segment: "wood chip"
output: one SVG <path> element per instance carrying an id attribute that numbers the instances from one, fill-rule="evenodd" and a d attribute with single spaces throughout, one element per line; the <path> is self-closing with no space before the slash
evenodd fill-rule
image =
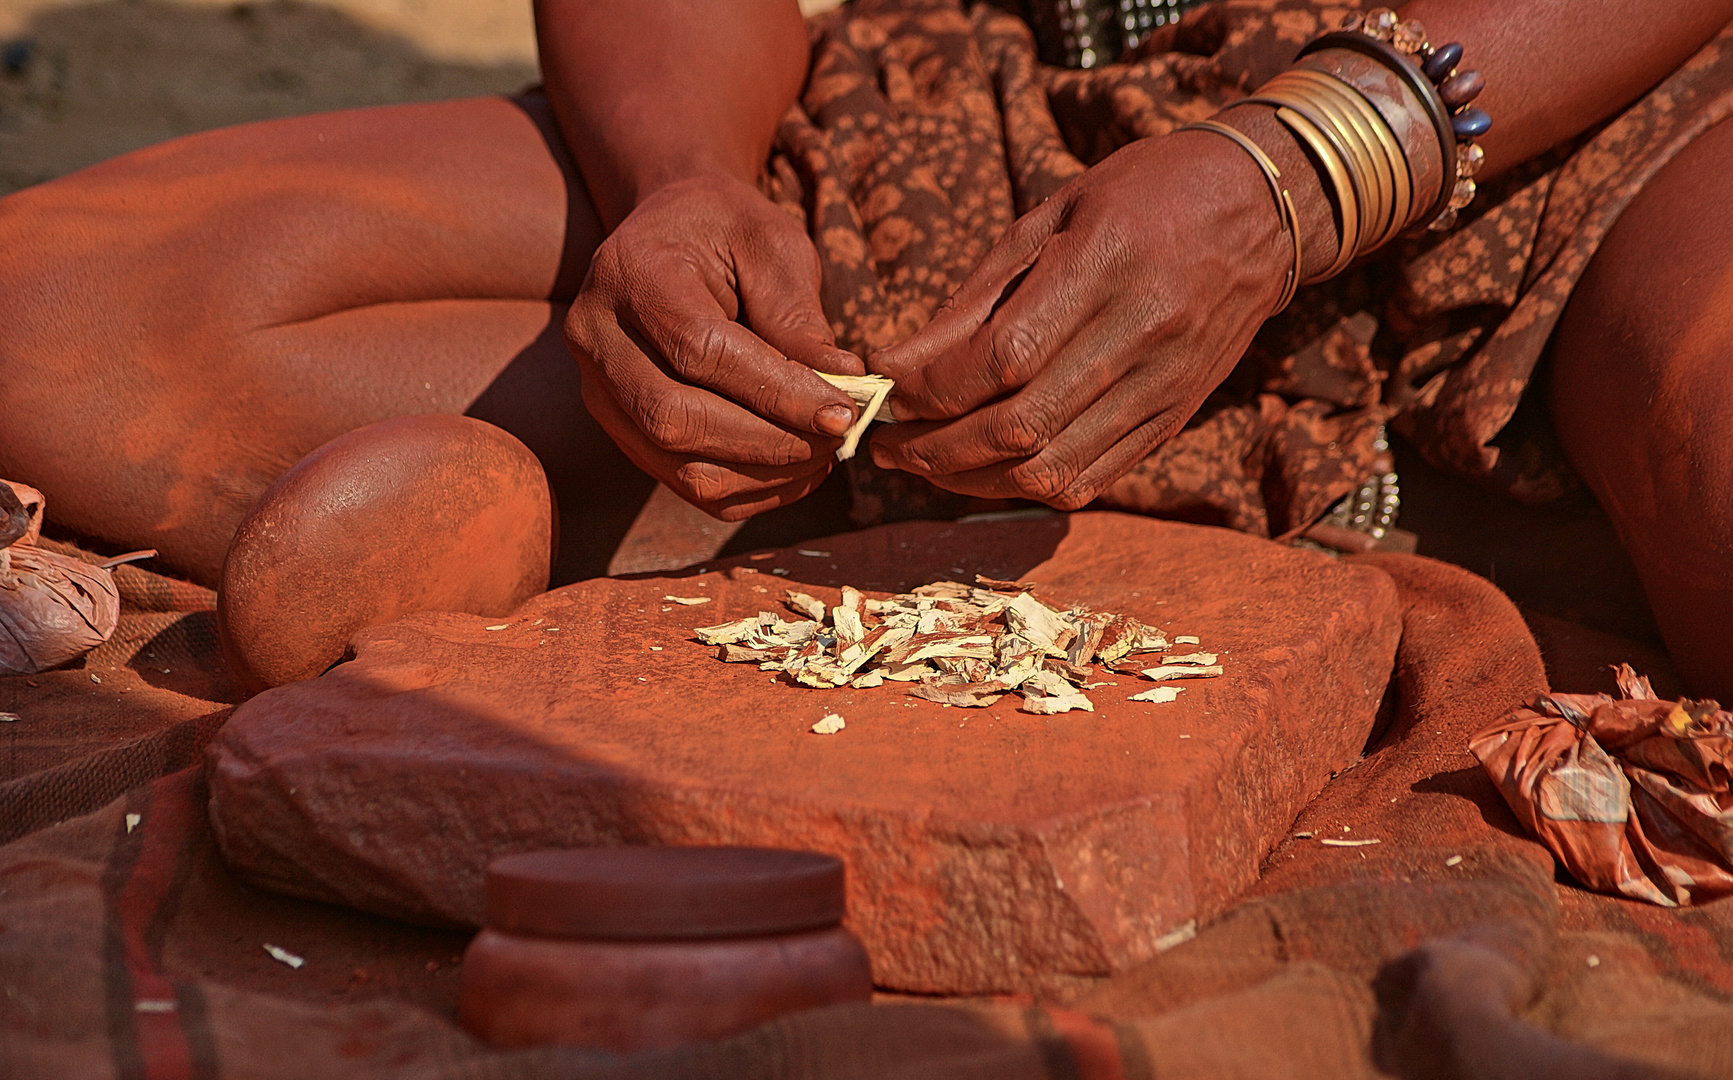
<path id="1" fill-rule="evenodd" d="M 893 379 L 877 375 L 837 375 L 817 371 L 819 376 L 849 396 L 860 410 L 855 421 L 844 434 L 843 442 L 836 452 L 837 461 L 847 461 L 855 455 L 860 439 L 869 425 L 879 418 L 884 404 L 895 384 Z M 887 414 L 883 421 L 893 422 Z"/>
<path id="2" fill-rule="evenodd" d="M 501 631 L 509 629 L 509 624 L 499 624 L 495 625 L 490 625 L 485 627 L 484 630 L 490 632 Z"/>
<path id="3" fill-rule="evenodd" d="M 696 639 L 716 648 L 719 661 L 757 664 L 761 671 L 780 673 L 781 680 L 805 687 L 871 689 L 889 682 L 914 683 L 910 696 L 952 707 L 983 708 L 1014 691 L 1022 697 L 1022 711 L 1038 715 L 1096 710 L 1086 691 L 1120 683 L 1099 678 L 1091 659 L 1115 671 L 1137 671 L 1136 655 L 1168 650 L 1166 634 L 1131 617 L 1077 608 L 1058 610 L 1035 597 L 1033 582 L 1006 581 L 975 575 L 975 585 L 956 580 L 937 581 L 885 599 L 869 598 L 853 586 L 841 586 L 835 607 L 796 588 L 786 591 L 785 604 L 804 619 L 790 620 L 772 612 L 695 629 Z M 1197 651 L 1164 656 L 1164 663 L 1142 671 L 1156 681 L 1220 676 L 1224 670 L 1213 653 Z M 1131 701 L 1171 703 L 1184 688 L 1161 685 L 1130 697 Z M 802 555 L 825 556 L 828 552 L 800 550 Z M 699 602 L 670 595 L 671 602 Z"/>
<path id="4" fill-rule="evenodd" d="M 1063 696 L 1026 696 L 1019 710 L 1038 715 L 1053 715 L 1076 710 L 1094 712 L 1093 704 L 1088 697 L 1080 693 L 1074 693 Z"/>
<path id="5" fill-rule="evenodd" d="M 1190 635 L 1179 635 L 1174 638 L 1174 644 L 1179 645 L 1196 645 L 1200 644 L 1200 638 Z"/>
<path id="6" fill-rule="evenodd" d="M 846 724 L 843 718 L 839 714 L 829 713 L 809 728 L 812 732 L 823 735 L 834 734 L 843 730 Z"/>
<path id="7" fill-rule="evenodd" d="M 1052 656 L 1062 659 L 1067 658 L 1067 649 L 1077 635 L 1075 628 L 1058 612 L 1044 604 L 1029 593 L 1020 593 L 1007 604 L 1004 610 L 1004 618 L 1008 629 L 1025 637 Z"/>
<path id="8" fill-rule="evenodd" d="M 1038 586 L 1034 581 L 1018 582 L 995 579 L 978 574 L 974 578 L 976 584 L 993 591 L 1014 593 L 1019 592 L 1031 592 Z"/>
<path id="9" fill-rule="evenodd" d="M 772 651 L 749 648 L 738 644 L 728 643 L 718 646 L 717 658 L 725 663 L 762 662 L 776 658 L 778 654 Z"/>
<path id="10" fill-rule="evenodd" d="M 1204 666 L 1188 665 L 1161 665 L 1156 667 L 1142 670 L 1141 675 L 1156 681 L 1185 678 L 1204 678 L 1220 676 L 1224 669 L 1219 665 Z"/>
<path id="11" fill-rule="evenodd" d="M 1128 701 L 1141 702 L 1166 703 L 1175 701 L 1184 688 L 1172 686 L 1160 686 L 1129 697 Z"/>
<path id="12" fill-rule="evenodd" d="M 669 602 L 686 606 L 697 606 L 707 604 L 711 602 L 712 598 L 708 597 L 684 597 L 672 595 L 664 595 L 663 600 Z"/>
<path id="13" fill-rule="evenodd" d="M 1360 847 L 1378 844 L 1382 842 L 1377 839 L 1371 839 L 1349 840 L 1329 838 L 1319 839 L 1320 844 L 1327 846 L 1342 847 Z"/>
<path id="14" fill-rule="evenodd" d="M 268 943 L 262 946 L 263 950 L 273 959 L 288 966 L 293 969 L 298 969 L 303 966 L 305 962 L 304 958 L 291 953 L 284 949 Z"/>
<path id="15" fill-rule="evenodd" d="M 6 723 L 19 722 L 23 718 L 19 714 L 8 712 L 0 712 L 0 723 Z"/>
<path id="16" fill-rule="evenodd" d="M 1164 655 L 1161 662 L 1166 665 L 1189 665 L 1202 666 L 1215 665 L 1218 659 L 1216 653 L 1198 651 L 1184 654 L 1172 654 Z"/>
<path id="17" fill-rule="evenodd" d="M 1007 688 L 1001 683 L 993 682 L 946 685 L 924 682 L 911 689 L 910 695 L 938 703 L 967 708 L 989 707 L 1005 695 Z"/>

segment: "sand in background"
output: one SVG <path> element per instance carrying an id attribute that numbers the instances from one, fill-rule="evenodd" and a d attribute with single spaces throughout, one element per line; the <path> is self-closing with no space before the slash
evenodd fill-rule
<path id="1" fill-rule="evenodd" d="M 320 2 L 204 0 L 0 0 L 0 194 L 56 177 L 121 153 L 183 134 L 254 120 L 335 109 L 516 91 L 538 79 L 530 0 L 324 0 Z M 834 6 L 836 0 L 801 0 L 808 11 Z"/>

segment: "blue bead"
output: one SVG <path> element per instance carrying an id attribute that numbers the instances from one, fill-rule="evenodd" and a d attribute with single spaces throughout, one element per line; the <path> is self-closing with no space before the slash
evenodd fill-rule
<path id="1" fill-rule="evenodd" d="M 1454 133 L 1459 140 L 1483 136 L 1491 127 L 1491 117 L 1484 111 L 1472 106 L 1463 110 L 1452 118 L 1452 126 Z"/>
<path id="2" fill-rule="evenodd" d="M 1459 63 L 1463 55 L 1463 48 L 1460 43 L 1452 42 L 1440 47 L 1422 65 L 1423 72 L 1432 82 L 1437 83 L 1444 79 Z"/>

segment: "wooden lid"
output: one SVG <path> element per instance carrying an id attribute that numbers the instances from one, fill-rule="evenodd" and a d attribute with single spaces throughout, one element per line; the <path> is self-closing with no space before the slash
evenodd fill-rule
<path id="1" fill-rule="evenodd" d="M 838 858 L 818 853 L 764 848 L 627 846 L 545 850 L 501 857 L 489 864 L 486 887 L 487 926 L 501 932 L 575 939 L 690 939 L 768 935 L 818 929 L 839 924 L 845 911 L 844 866 Z"/>

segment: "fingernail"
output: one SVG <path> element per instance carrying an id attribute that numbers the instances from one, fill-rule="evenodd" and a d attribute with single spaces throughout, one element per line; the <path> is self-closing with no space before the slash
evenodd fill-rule
<path id="1" fill-rule="evenodd" d="M 841 436 L 845 434 L 855 419 L 853 413 L 849 408 L 838 405 L 821 408 L 815 416 L 815 425 L 818 430 L 831 436 Z"/>

